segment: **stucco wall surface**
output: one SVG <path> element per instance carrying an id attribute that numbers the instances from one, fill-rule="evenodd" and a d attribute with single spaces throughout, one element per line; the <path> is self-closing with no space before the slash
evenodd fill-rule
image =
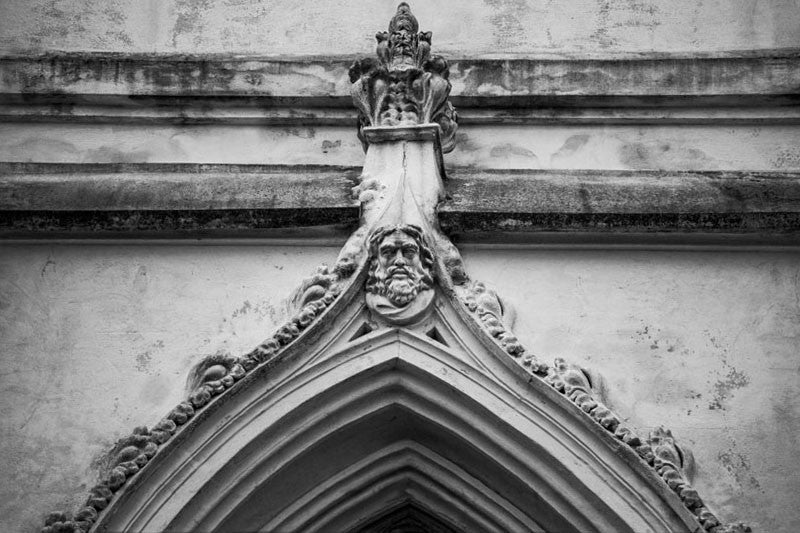
<path id="1" fill-rule="evenodd" d="M 677 441 L 690 449 L 696 461 L 695 487 L 724 520 L 747 519 L 756 531 L 789 533 L 800 530 L 797 496 L 800 491 L 800 469 L 796 461 L 800 442 L 800 254 L 651 251 L 561 251 L 551 250 L 468 250 L 464 253 L 471 276 L 486 281 L 518 311 L 514 332 L 544 360 L 563 357 L 594 372 L 612 409 L 642 434 L 659 425 L 672 429 Z"/>
<path id="2" fill-rule="evenodd" d="M 675 125 L 650 126 L 466 126 L 458 130 L 456 149 L 445 157 L 446 165 L 482 168 L 571 169 L 749 170 L 800 170 L 800 127 L 791 125 L 732 126 Z M 364 153 L 353 127 L 167 126 L 0 123 L 0 161 L 19 162 L 103 163 L 209 163 L 298 165 L 303 164 L 361 166 L 364 160 Z"/>
<path id="3" fill-rule="evenodd" d="M 561 356 L 587 367 L 601 386 L 610 407 L 642 433 L 661 424 L 672 429 L 678 441 L 693 451 L 697 464 L 694 485 L 723 519 L 746 519 L 763 532 L 788 533 L 800 529 L 795 499 L 800 489 L 800 472 L 795 459 L 800 450 L 800 336 L 800 253 L 639 251 L 466 248 L 464 255 L 469 273 L 493 287 L 517 311 L 516 334 L 544 360 Z M 145 244 L 3 244 L 0 252 L 0 446 L 0 498 L 0 531 L 37 531 L 47 511 L 68 508 L 83 501 L 105 451 L 137 425 L 153 425 L 182 398 L 189 369 L 204 356 L 217 353 L 243 354 L 264 338 L 286 317 L 285 299 L 317 263 L 334 261 L 339 247 Z"/>
<path id="4" fill-rule="evenodd" d="M 189 369 L 204 356 L 220 353 L 244 354 L 262 341 L 287 318 L 285 300 L 303 278 L 311 274 L 317 264 L 334 261 L 339 249 L 302 247 L 81 245 L 47 245 L 17 246 L 0 244 L 0 413 L 0 523 L 0 532 L 39 532 L 47 512 L 82 504 L 96 478 L 95 465 L 116 441 L 139 425 L 152 425 L 186 396 L 185 387 Z"/>
<path id="5" fill-rule="evenodd" d="M 45 50 L 180 53 L 241 53 L 277 56 L 286 55 L 364 54 L 373 45 L 375 32 L 384 28 L 399 1 L 336 0 L 323 2 L 283 0 L 265 2 L 251 0 L 6 0 L 0 3 L 0 52 L 41 51 Z M 450 0 L 433 2 L 411 2 L 412 9 L 422 24 L 421 30 L 433 31 L 436 50 L 451 57 L 512 54 L 611 56 L 647 52 L 706 53 L 717 51 L 796 47 L 800 23 L 800 2 L 796 0 L 675 0 L 667 3 L 654 0 L 576 0 L 572 1 L 534 0 Z"/>

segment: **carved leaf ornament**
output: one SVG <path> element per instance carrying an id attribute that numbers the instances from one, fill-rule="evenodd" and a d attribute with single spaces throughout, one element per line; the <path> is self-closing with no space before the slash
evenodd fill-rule
<path id="1" fill-rule="evenodd" d="M 134 531 L 399 531 L 670 532 L 750 532 L 743 524 L 722 525 L 690 484 L 686 471 L 686 456 L 669 431 L 659 428 L 643 439 L 598 399 L 587 372 L 561 359 L 547 365 L 523 347 L 511 331 L 509 314 L 496 294 L 466 275 L 458 251 L 439 229 L 435 210 L 443 197 L 441 153 L 453 146 L 457 115 L 447 99 L 450 90 L 446 60 L 430 54 L 431 33 L 421 33 L 408 5 L 401 3 L 386 32 L 377 34 L 377 59 L 358 60 L 350 70 L 354 100 L 361 113 L 359 135 L 368 151 L 360 183 L 353 192 L 362 202 L 362 224 L 345 245 L 332 269 L 324 265 L 296 291 L 296 315 L 256 348 L 241 357 L 211 357 L 193 369 L 193 392 L 153 427 L 138 427 L 115 447 L 113 464 L 76 514 L 52 513 L 42 533 Z"/>

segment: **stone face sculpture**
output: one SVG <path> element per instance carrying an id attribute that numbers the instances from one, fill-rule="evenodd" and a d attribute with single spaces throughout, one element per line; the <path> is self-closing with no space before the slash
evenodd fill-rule
<path id="1" fill-rule="evenodd" d="M 393 324 L 405 324 L 420 317 L 429 307 L 433 298 L 433 268 L 434 260 L 432 250 L 426 242 L 421 228 L 408 224 L 385 226 L 374 231 L 369 240 L 370 264 L 366 288 L 367 294 L 366 301 L 370 309 L 380 317 Z"/>
<path id="2" fill-rule="evenodd" d="M 442 150 L 446 153 L 454 148 L 457 117 L 454 109 L 447 99 L 451 89 L 448 65 L 444 58 L 430 54 L 432 32 L 418 32 L 418 24 L 407 3 L 401 3 L 389 24 L 388 32 L 376 33 L 377 47 L 377 60 L 371 58 L 357 60 L 350 68 L 351 93 L 359 110 L 359 136 L 366 149 L 366 141 L 363 135 L 363 128 L 367 126 L 401 126 L 434 123 L 440 125 Z"/>

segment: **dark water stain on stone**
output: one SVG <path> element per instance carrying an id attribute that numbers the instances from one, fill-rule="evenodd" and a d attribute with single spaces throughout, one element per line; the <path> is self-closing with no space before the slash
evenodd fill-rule
<path id="1" fill-rule="evenodd" d="M 197 45 L 200 41 L 200 31 L 205 26 L 202 21 L 203 15 L 203 11 L 211 7 L 211 0 L 177 0 L 175 4 L 175 9 L 177 14 L 172 31 L 172 36 L 173 46 L 177 46 L 179 36 L 187 34 L 194 34 L 193 42 Z"/>
<path id="2" fill-rule="evenodd" d="M 148 349 L 148 351 L 135 355 L 136 368 L 138 371 L 146 373 L 149 371 L 149 366 L 152 361 L 152 354 Z"/>
<path id="3" fill-rule="evenodd" d="M 283 131 L 289 135 L 305 139 L 311 139 L 316 136 L 316 132 L 315 128 L 311 127 L 305 128 L 283 128 Z"/>
<path id="4" fill-rule="evenodd" d="M 651 159 L 652 159 L 649 149 L 642 143 L 629 143 L 620 147 L 619 152 L 620 160 L 624 166 L 636 169 L 640 169 L 652 167 Z"/>
<path id="5" fill-rule="evenodd" d="M 772 397 L 772 410 L 774 419 L 770 427 L 774 428 L 775 434 L 773 442 L 779 442 L 784 446 L 791 450 L 796 450 L 800 448 L 800 391 L 785 391 L 781 395 Z"/>
<path id="6" fill-rule="evenodd" d="M 148 284 L 148 277 L 147 270 L 146 266 L 142 265 L 138 268 L 134 278 L 133 283 L 133 287 L 137 292 L 141 293 L 146 291 Z"/>
<path id="7" fill-rule="evenodd" d="M 38 24 L 35 32 L 36 40 L 45 42 L 52 41 L 54 37 L 66 38 L 72 35 L 79 35 L 86 32 L 85 22 L 90 15 L 89 11 L 77 9 L 71 9 L 59 0 L 51 0 L 35 6 L 34 11 L 37 15 Z"/>
<path id="8" fill-rule="evenodd" d="M 328 140 L 324 140 L 322 143 L 322 151 L 323 153 L 327 153 L 331 150 L 337 149 L 341 146 L 342 142 L 341 140 L 337 140 L 334 142 L 332 142 Z"/>
<path id="9" fill-rule="evenodd" d="M 7 150 L 28 155 L 45 155 L 48 157 L 43 161 L 62 161 L 71 159 L 80 151 L 71 143 L 56 139 L 37 137 L 31 137 L 7 146 Z M 36 160 L 41 162 L 41 159 Z M 28 159 L 32 161 L 35 159 Z"/>
<path id="10" fill-rule="evenodd" d="M 486 4 L 493 8 L 493 13 L 490 19 L 492 25 L 495 38 L 497 44 L 503 47 L 512 47 L 524 41 L 526 29 L 521 22 L 530 8 L 529 4 L 524 0 L 486 0 Z"/>
<path id="11" fill-rule="evenodd" d="M 750 463 L 746 456 L 731 449 L 719 452 L 717 458 L 720 463 L 733 477 L 740 486 L 755 489 L 761 489 L 759 481 L 752 475 Z"/>
<path id="12" fill-rule="evenodd" d="M 49 256 L 42 268 L 40 273 L 42 278 L 44 278 L 46 274 L 50 271 L 55 272 L 56 266 L 56 262 Z"/>
<path id="13" fill-rule="evenodd" d="M 570 157 L 587 144 L 590 137 L 588 134 L 580 134 L 576 135 L 573 135 L 567 138 L 563 145 L 553 154 L 553 159 Z"/>
<path id="14" fill-rule="evenodd" d="M 247 300 L 246 300 L 241 307 L 233 312 L 232 317 L 233 318 L 247 314 L 252 308 L 252 304 Z"/>
<path id="15" fill-rule="evenodd" d="M 115 6 L 111 5 L 107 5 L 103 10 L 103 14 L 107 22 L 107 31 L 104 33 L 110 42 L 119 42 L 128 46 L 134 46 L 134 42 L 129 34 L 120 28 L 124 28 L 128 17 Z"/>
<path id="16" fill-rule="evenodd" d="M 155 374 L 156 372 L 151 366 L 153 359 L 153 352 L 164 348 L 164 344 L 163 340 L 159 340 L 150 345 L 150 349 L 135 356 L 135 366 L 138 371 L 148 374 Z"/>
<path id="17" fill-rule="evenodd" d="M 795 149 L 784 149 L 778 152 L 771 162 L 775 168 L 783 170 L 789 170 L 800 169 L 800 150 Z"/>
<path id="18" fill-rule="evenodd" d="M 602 48 L 607 48 L 616 44 L 616 41 L 609 36 L 610 15 L 611 7 L 611 0 L 597 0 L 598 8 L 598 13 L 596 23 L 596 28 L 591 37 L 595 39 Z"/>
<path id="19" fill-rule="evenodd" d="M 515 156 L 529 158 L 537 162 L 538 159 L 535 153 L 523 147 L 510 143 L 506 143 L 494 147 L 491 149 L 490 156 L 501 158 Z"/>
<path id="20" fill-rule="evenodd" d="M 744 373 L 733 368 L 731 368 L 724 378 L 719 380 L 713 386 L 714 394 L 709 405 L 709 410 L 724 409 L 724 401 L 732 396 L 733 391 L 746 386 L 750 383 L 750 378 Z"/>
<path id="21" fill-rule="evenodd" d="M 455 137 L 456 139 L 456 149 L 463 152 L 476 152 L 480 149 L 480 145 L 472 140 L 468 134 L 464 132 L 457 132 Z"/>
<path id="22" fill-rule="evenodd" d="M 141 163 L 148 162 L 151 156 L 150 152 L 142 150 L 126 152 L 119 149 L 106 146 L 102 146 L 97 148 L 87 150 L 82 157 L 82 163 Z"/>
<path id="23" fill-rule="evenodd" d="M 716 169 L 718 166 L 715 160 L 702 151 L 694 148 L 676 147 L 666 143 L 660 142 L 644 143 L 639 141 L 622 145 L 619 149 L 620 162 L 625 166 L 631 169 L 641 170 L 646 169 L 662 169 L 669 168 L 681 170 Z"/>

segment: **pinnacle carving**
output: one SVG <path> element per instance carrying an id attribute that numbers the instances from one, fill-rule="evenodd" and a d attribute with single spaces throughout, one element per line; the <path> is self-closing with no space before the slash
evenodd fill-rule
<path id="1" fill-rule="evenodd" d="M 418 32 L 419 26 L 407 3 L 403 2 L 399 5 L 396 13 L 389 23 L 388 31 L 376 33 L 376 58 L 358 59 L 350 68 L 351 93 L 359 112 L 359 136 L 366 149 L 367 143 L 362 128 L 372 126 L 405 126 L 434 123 L 440 126 L 442 151 L 446 153 L 454 148 L 457 125 L 457 114 L 447 98 L 451 89 L 448 64 L 443 57 L 430 54 L 432 32 Z"/>

